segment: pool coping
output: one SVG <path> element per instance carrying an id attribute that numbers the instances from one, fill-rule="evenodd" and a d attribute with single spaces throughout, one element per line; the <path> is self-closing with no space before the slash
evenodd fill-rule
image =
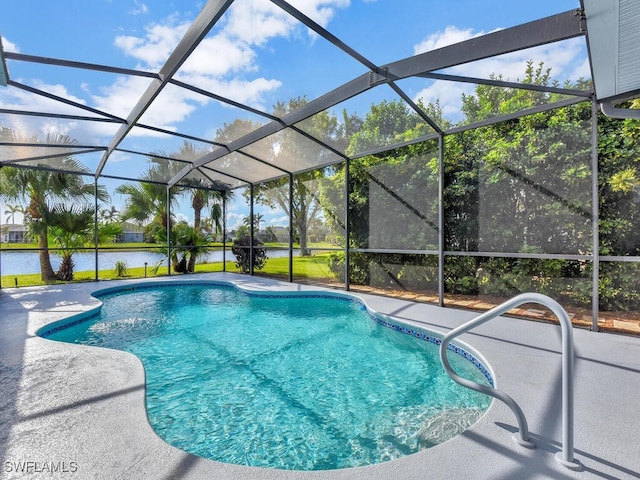
<path id="1" fill-rule="evenodd" d="M 155 434 L 147 422 L 144 406 L 144 370 L 138 358 L 125 352 L 53 342 L 34 335 L 45 324 L 76 314 L 84 314 L 100 305 L 91 292 L 140 282 L 125 280 L 94 283 L 6 289 L 0 293 L 0 356 L 2 372 L 0 387 L 0 478 L 189 478 L 296 479 L 495 478 L 640 478 L 640 457 L 637 453 L 637 427 L 640 414 L 637 403 L 640 392 L 639 338 L 573 329 L 576 340 L 576 457 L 585 467 L 581 473 L 568 470 L 554 461 L 561 439 L 559 415 L 559 326 L 501 317 L 462 338 L 485 358 L 501 388 L 522 403 L 537 450 L 526 450 L 510 440 L 516 424 L 509 409 L 495 401 L 484 416 L 466 432 L 440 445 L 403 458 L 371 466 L 340 470 L 302 472 L 246 467 L 205 460 L 168 445 Z M 445 332 L 478 315 L 474 313 L 350 291 L 347 295 L 361 299 L 373 310 L 435 333 Z M 226 273 L 193 276 L 187 281 L 216 280 L 231 281 L 249 289 L 265 292 L 285 291 L 342 293 L 336 290 Z M 184 282 L 186 277 L 161 280 Z M 15 472 L 21 461 L 23 473 Z"/>

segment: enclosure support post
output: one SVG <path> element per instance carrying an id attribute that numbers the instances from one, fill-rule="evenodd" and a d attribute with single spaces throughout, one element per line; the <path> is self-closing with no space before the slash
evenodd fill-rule
<path id="1" fill-rule="evenodd" d="M 249 229 L 250 227 L 249 250 L 249 257 L 250 261 L 249 264 L 250 268 L 249 273 L 252 277 L 254 274 L 254 186 L 253 182 L 250 186 L 250 209 L 249 216 L 250 222 Z"/>
<path id="2" fill-rule="evenodd" d="M 599 217 L 598 160 L 598 106 L 594 95 L 592 98 L 592 145 L 591 149 L 592 171 L 592 252 L 593 259 L 592 264 L 592 331 L 598 331 L 599 295 Z"/>
<path id="3" fill-rule="evenodd" d="M 223 268 L 223 272 L 226 272 L 226 212 L 227 196 L 226 192 L 222 192 L 222 236 L 223 234 L 222 245 L 223 249 L 222 252 Z"/>
<path id="4" fill-rule="evenodd" d="M 444 306 L 444 134 L 440 134 L 438 138 L 439 139 L 438 150 L 438 230 L 438 303 L 440 307 Z"/>
<path id="5" fill-rule="evenodd" d="M 293 282 L 293 243 L 294 239 L 293 232 L 293 195 L 294 191 L 293 182 L 294 181 L 292 172 L 289 175 L 289 266 L 288 264 L 289 272 L 289 282 Z"/>
<path id="6" fill-rule="evenodd" d="M 344 189 L 345 206 L 344 204 L 345 212 L 345 260 L 344 264 L 345 288 L 348 292 L 350 289 L 350 280 L 349 276 L 350 266 L 350 217 L 349 212 L 350 172 L 350 159 L 345 159 L 345 184 Z"/>
<path id="7" fill-rule="evenodd" d="M 98 181 L 97 177 L 94 177 L 94 241 L 95 257 L 95 261 L 94 280 L 98 282 L 99 276 L 99 252 L 98 245 L 99 245 L 98 232 Z"/>
<path id="8" fill-rule="evenodd" d="M 168 267 L 167 275 L 171 276 L 171 219 L 171 201 L 170 197 L 171 193 L 170 187 L 171 186 L 167 185 L 167 193 L 166 197 L 167 205 L 167 215 L 166 219 L 167 229 L 167 269 Z"/>
<path id="9" fill-rule="evenodd" d="M 1 236 L 0 237 L 0 290 L 2 290 L 2 284 L 1 280 L 2 276 L 2 260 L 1 262 L 2 256 L 2 243 Z M 0 219 L 0 232 L 1 232 L 2 220 L 1 216 Z M 4 167 L 2 166 L 4 165 L 0 164 L 0 170 Z"/>

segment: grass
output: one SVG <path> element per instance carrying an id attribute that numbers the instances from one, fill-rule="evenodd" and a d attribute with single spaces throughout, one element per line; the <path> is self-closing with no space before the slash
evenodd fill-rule
<path id="1" fill-rule="evenodd" d="M 293 274 L 295 278 L 314 279 L 333 279 L 334 277 L 328 266 L 328 259 L 329 253 L 319 253 L 308 257 L 294 257 L 293 266 Z M 7 275 L 1 277 L 1 286 L 4 288 L 43 285 L 39 272 L 35 274 Z M 255 273 L 282 278 L 288 278 L 289 268 L 289 260 L 286 256 L 282 258 L 270 258 L 263 269 Z M 100 270 L 97 277 L 101 280 L 145 278 L 145 267 L 127 267 L 127 276 L 117 277 L 115 270 Z M 223 262 L 214 262 L 195 265 L 195 273 L 223 272 Z M 74 282 L 95 281 L 95 271 L 90 271 L 74 272 Z M 149 265 L 146 269 L 146 277 L 167 276 L 167 266 L 160 267 L 157 271 Z M 226 261 L 226 272 L 240 272 L 234 261 Z M 67 283 L 65 282 L 51 282 L 55 283 Z"/>

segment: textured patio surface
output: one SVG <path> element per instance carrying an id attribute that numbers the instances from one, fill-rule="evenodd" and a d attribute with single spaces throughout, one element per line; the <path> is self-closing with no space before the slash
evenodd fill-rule
<path id="1" fill-rule="evenodd" d="M 573 329 L 576 347 L 575 410 L 575 458 L 583 465 L 582 471 L 575 472 L 558 464 L 554 455 L 561 449 L 560 327 L 551 323 L 534 322 L 508 317 L 498 318 L 461 338 L 480 352 L 492 368 L 499 387 L 514 397 L 524 410 L 536 449 L 530 450 L 518 446 L 511 438 L 517 424 L 509 408 L 495 401 L 482 419 L 462 434 L 438 446 L 404 458 L 369 467 L 319 472 L 300 472 L 246 467 L 205 460 L 170 446 L 155 434 L 146 420 L 144 371 L 138 358 L 123 352 L 55 342 L 34 336 L 37 329 L 47 323 L 97 307 L 100 303 L 90 295 L 93 290 L 136 282 L 121 281 L 1 290 L 0 296 L 0 478 L 129 479 L 423 479 L 427 478 L 488 479 L 557 479 L 582 478 L 615 479 L 640 478 L 640 337 Z M 444 333 L 477 315 L 472 312 L 368 294 L 356 293 L 374 310 Z M 314 287 L 230 274 L 210 274 L 153 281 L 232 280 L 245 288 L 261 290 L 320 290 Z"/>

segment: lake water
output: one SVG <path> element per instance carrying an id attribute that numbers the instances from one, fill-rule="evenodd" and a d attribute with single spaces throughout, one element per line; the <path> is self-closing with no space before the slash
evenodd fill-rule
<path id="1" fill-rule="evenodd" d="M 146 262 L 150 269 L 159 264 L 166 266 L 167 262 L 165 254 L 148 251 L 103 251 L 99 251 L 98 264 L 98 270 L 113 270 L 116 261 L 124 261 L 128 268 L 143 267 Z M 0 253 L 0 271 L 1 275 L 35 274 L 40 272 L 38 252 L 32 251 L 15 251 L 9 252 L 3 249 Z M 87 271 L 93 271 L 95 267 L 95 251 L 78 253 L 73 255 L 74 267 L 74 272 Z M 214 250 L 204 257 L 197 263 L 211 263 L 223 261 L 223 250 Z M 267 250 L 267 256 L 271 258 L 284 257 L 288 256 L 288 250 Z M 50 257 L 54 272 L 58 269 L 61 262 L 61 256 L 52 253 Z M 227 249 L 226 256 L 226 261 L 235 261 L 235 256 Z M 299 250 L 294 250 L 294 256 L 299 254 Z"/>

